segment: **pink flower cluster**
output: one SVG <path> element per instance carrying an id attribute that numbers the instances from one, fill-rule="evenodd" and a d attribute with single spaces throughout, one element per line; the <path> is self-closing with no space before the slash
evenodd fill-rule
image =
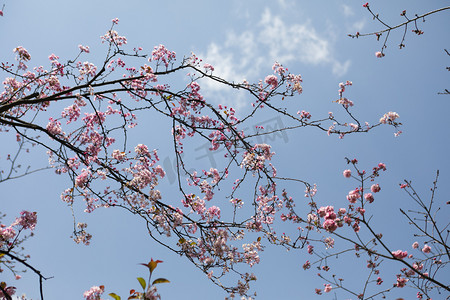
<path id="1" fill-rule="evenodd" d="M 89 46 L 78 45 L 78 48 L 82 51 L 80 52 L 84 52 L 89 53 L 90 52 L 89 47 Z"/>
<path id="2" fill-rule="evenodd" d="M 16 221 L 11 225 L 14 226 L 18 225 L 25 229 L 35 230 L 34 229 L 37 223 L 37 213 L 35 212 L 23 211 L 20 213 L 22 217 L 16 218 Z"/>
<path id="3" fill-rule="evenodd" d="M 302 84 L 302 79 L 301 75 L 298 75 L 290 74 L 285 75 L 288 71 L 288 69 L 284 67 L 279 63 L 275 62 L 272 68 L 274 71 L 274 73 L 286 79 L 287 87 L 287 91 L 298 92 L 296 93 L 300 94 L 302 93 L 302 89 L 301 82 Z M 267 81 L 270 81 L 273 83 L 275 83 L 273 80 L 274 78 L 267 78 L 270 76 L 266 76 L 265 82 L 272 86 L 272 90 L 275 86 Z M 276 76 L 274 76 L 277 82 L 276 86 L 277 84 L 278 86 L 278 80 Z"/>
<path id="4" fill-rule="evenodd" d="M 301 87 L 302 79 L 301 75 L 288 74 L 287 77 L 287 85 L 289 89 L 291 89 L 299 94 L 301 94 L 303 90 L 302 85 Z"/>
<path id="5" fill-rule="evenodd" d="M 408 255 L 407 251 L 397 250 L 398 251 L 393 251 L 392 254 L 394 257 L 398 259 L 402 259 L 408 256 Z"/>
<path id="6" fill-rule="evenodd" d="M 309 112 L 302 110 L 303 111 L 298 111 L 297 114 L 301 116 L 299 117 L 302 119 L 309 119 L 311 118 L 311 114 Z"/>
<path id="7" fill-rule="evenodd" d="M 350 100 L 344 97 L 341 98 L 336 101 L 337 103 L 342 105 L 346 108 L 354 106 L 354 103 Z"/>
<path id="8" fill-rule="evenodd" d="M 339 83 L 339 88 L 338 92 L 340 97 L 342 97 L 342 94 L 345 92 L 346 86 L 351 86 L 352 84 L 352 82 L 347 80 L 345 83 Z"/>
<path id="9" fill-rule="evenodd" d="M 270 75 L 266 76 L 266 77 L 264 81 L 269 85 L 270 85 L 271 89 L 275 89 L 278 85 L 278 78 L 274 75 Z"/>
<path id="10" fill-rule="evenodd" d="M 81 174 L 78 175 L 75 180 L 75 185 L 80 188 L 84 188 L 91 177 L 92 174 L 89 168 L 82 170 Z"/>
<path id="11" fill-rule="evenodd" d="M 83 296 L 85 299 L 86 300 L 100 300 L 101 295 L 104 293 L 104 286 L 92 286 L 89 290 L 84 292 Z"/>
<path id="12" fill-rule="evenodd" d="M 370 203 L 372 203 L 374 201 L 374 197 L 372 193 L 368 193 L 364 194 L 364 196 L 365 200 L 369 202 Z"/>
<path id="13" fill-rule="evenodd" d="M 212 220 L 213 219 L 215 218 L 220 219 L 220 212 L 221 214 L 220 208 L 216 206 L 211 206 L 213 207 L 208 208 L 207 213 L 208 219 Z"/>
<path id="14" fill-rule="evenodd" d="M 79 118 L 81 111 L 78 105 L 76 103 L 65 108 L 63 112 L 62 110 L 61 116 L 64 118 L 68 119 L 67 121 L 67 125 L 68 124 L 72 122 L 75 121 Z"/>
<path id="15" fill-rule="evenodd" d="M 405 287 L 407 282 L 409 281 L 409 279 L 402 277 L 399 275 L 397 275 L 397 283 L 395 285 L 396 287 L 401 288 Z"/>
<path id="16" fill-rule="evenodd" d="M 321 207 L 318 211 L 319 218 L 320 216 L 326 220 L 323 222 L 322 226 L 326 231 L 331 232 L 335 231 L 338 227 L 342 227 L 342 223 L 334 211 L 334 207 L 332 206 L 329 206 L 325 207 Z"/>
<path id="17" fill-rule="evenodd" d="M 371 191 L 374 193 L 376 193 L 380 191 L 381 190 L 381 186 L 380 188 L 379 184 L 373 184 L 371 187 Z"/>
<path id="18" fill-rule="evenodd" d="M 253 170 L 259 170 L 263 168 L 266 160 L 271 160 L 272 156 L 276 153 L 270 152 L 271 146 L 266 144 L 256 144 L 252 149 L 252 151 L 245 152 L 244 154 L 244 158 L 241 164 L 241 167 L 245 167 L 246 169 Z"/>
<path id="19" fill-rule="evenodd" d="M 262 247 L 260 242 L 257 241 L 250 244 L 243 244 L 242 247 L 244 251 L 244 259 L 247 264 L 251 266 L 252 266 L 259 263 L 260 261 L 259 252 L 257 251 L 262 251 Z"/>
<path id="20" fill-rule="evenodd" d="M 359 198 L 360 200 L 361 196 L 359 188 L 354 189 L 356 190 L 351 190 L 347 196 L 347 200 L 351 203 L 356 203 Z"/>
<path id="21" fill-rule="evenodd" d="M 311 187 L 312 186 L 307 186 L 307 187 L 304 192 L 305 192 L 305 197 L 314 197 L 316 195 L 317 191 L 317 185 L 315 184 Z"/>
<path id="22" fill-rule="evenodd" d="M 391 124 L 400 116 L 395 112 L 389 112 L 385 114 L 384 114 L 382 118 L 380 118 L 380 123 L 385 124 Z"/>
<path id="23" fill-rule="evenodd" d="M 153 51 L 152 52 L 152 57 L 148 59 L 150 60 L 148 61 L 157 61 L 157 63 L 162 62 L 163 62 L 166 67 L 168 67 L 170 62 L 176 59 L 176 53 L 169 50 L 165 48 L 165 46 L 160 44 L 159 46 L 155 46 Z"/>
<path id="24" fill-rule="evenodd" d="M 81 80 L 83 80 L 85 75 L 89 77 L 93 77 L 96 75 L 97 67 L 92 63 L 87 62 L 80 63 L 82 62 L 78 62 L 77 64 L 77 68 L 79 69 L 80 76 L 78 78 Z"/>
<path id="25" fill-rule="evenodd" d="M 31 56 L 25 48 L 21 46 L 19 46 L 14 49 L 13 48 L 13 52 L 17 52 L 17 56 L 18 55 L 20 60 L 29 61 L 31 58 Z"/>
<path id="26" fill-rule="evenodd" d="M 55 136 L 59 135 L 62 133 L 61 124 L 59 121 L 55 120 L 51 117 L 50 116 L 49 121 L 46 127 L 47 131 L 51 134 Z"/>
<path id="27" fill-rule="evenodd" d="M 2 224 L 0 227 L 0 246 L 2 245 L 2 241 L 10 241 L 14 239 L 16 235 L 16 232 L 12 226 L 4 227 L 6 226 Z"/>
<path id="28" fill-rule="evenodd" d="M 92 235 L 86 232 L 85 229 L 87 228 L 87 224 L 85 223 L 77 223 L 78 232 L 77 230 L 74 234 L 75 235 L 73 238 L 73 239 L 77 244 L 82 243 L 87 246 L 88 245 L 90 244 L 90 241 L 92 237 Z"/>
<path id="29" fill-rule="evenodd" d="M 346 178 L 350 178 L 351 176 L 351 170 L 348 169 L 343 171 L 343 176 Z"/>
<path id="30" fill-rule="evenodd" d="M 344 82 L 346 83 L 339 83 L 339 88 L 338 92 L 339 94 L 339 99 L 335 101 L 337 102 L 337 103 L 342 105 L 346 108 L 350 107 L 354 105 L 354 103 L 348 99 L 342 96 L 346 89 L 346 86 L 351 86 L 353 82 L 349 81 Z"/>
<path id="31" fill-rule="evenodd" d="M 102 43 L 106 42 L 110 43 L 115 44 L 118 46 L 121 46 L 128 43 L 126 37 L 122 36 L 119 36 L 118 32 L 114 30 L 109 30 L 105 35 L 101 36 Z"/>
<path id="32" fill-rule="evenodd" d="M 428 253 L 427 254 L 431 252 L 431 247 L 428 245 L 426 243 L 422 249 L 422 252 L 424 253 Z"/>
<path id="33" fill-rule="evenodd" d="M 209 70 L 212 72 L 213 70 L 214 72 L 214 67 L 211 65 L 207 63 L 205 63 L 204 66 L 203 66 L 206 71 Z"/>

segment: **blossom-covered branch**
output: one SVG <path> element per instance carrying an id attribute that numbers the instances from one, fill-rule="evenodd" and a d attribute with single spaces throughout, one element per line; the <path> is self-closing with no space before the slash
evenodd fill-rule
<path id="1" fill-rule="evenodd" d="M 431 299 L 433 294 L 449 294 L 450 289 L 445 280 L 445 268 L 450 261 L 448 241 L 448 221 L 439 217 L 440 210 L 446 209 L 443 203 L 438 203 L 438 209 L 432 206 L 436 205 L 435 194 L 437 183 L 437 176 L 431 191 L 431 197 L 429 201 L 423 201 L 413 188 L 411 182 L 407 181 L 399 186 L 406 191 L 411 199 L 419 205 L 419 210 L 400 211 L 419 233 L 410 238 L 415 239 L 420 238 L 423 244 L 416 241 L 412 242 L 413 251 L 409 253 L 405 250 L 393 250 L 389 243 L 377 229 L 377 217 L 374 213 L 370 213 L 376 203 L 374 195 L 381 191 L 380 185 L 374 182 L 381 172 L 386 170 L 385 164 L 379 163 L 370 174 L 358 168 L 356 159 L 346 161 L 356 170 L 355 176 L 349 168 L 343 172 L 344 177 L 358 180 L 359 186 L 347 194 L 348 207 L 341 208 L 335 212 L 334 206 L 318 207 L 316 212 L 309 217 L 313 225 L 321 231 L 335 237 L 338 242 L 325 235 L 322 241 L 326 244 L 327 249 L 336 247 L 334 251 L 328 250 L 325 255 L 314 251 L 313 240 L 309 240 L 308 253 L 317 255 L 317 260 L 312 263 L 308 261 L 303 265 L 304 269 L 308 269 L 314 265 L 320 270 L 332 275 L 317 274 L 326 282 L 324 289 L 316 289 L 316 293 L 328 292 L 334 289 L 342 289 L 356 296 L 360 299 L 373 299 L 377 296 L 386 294 L 394 289 L 409 286 L 417 290 L 417 299 Z M 344 279 L 337 276 L 329 262 L 332 258 L 336 258 L 353 253 L 357 259 L 366 258 L 367 277 L 357 288 L 344 284 Z M 383 283 L 390 274 L 386 274 L 387 270 L 387 264 L 396 264 L 399 268 L 396 280 L 390 287 L 382 287 Z M 348 230 L 344 230 L 344 225 L 349 226 Z M 360 265 L 364 265 L 363 260 Z"/>
<path id="2" fill-rule="evenodd" d="M 71 182 L 61 195 L 61 200 L 73 208 L 74 201 L 84 201 L 86 213 L 90 213 L 99 208 L 122 208 L 145 220 L 151 238 L 188 259 L 214 282 L 232 295 L 248 295 L 249 283 L 257 277 L 246 270 L 260 261 L 259 252 L 263 251 L 266 242 L 289 248 L 302 248 L 307 245 L 311 233 L 319 228 L 331 231 L 335 224 L 331 221 L 322 226 L 309 216 L 323 217 L 313 201 L 317 188 L 305 180 L 279 176 L 273 161 L 276 156 L 271 144 L 254 142 L 254 138 L 307 127 L 315 128 L 322 133 L 343 138 L 348 134 L 365 133 L 383 124 L 393 126 L 399 135 L 398 113 L 388 112 L 372 124 L 359 120 L 352 110 L 354 102 L 343 96 L 352 82 L 339 83 L 337 104 L 344 111 L 344 119 L 339 119 L 331 112 L 315 118 L 306 110 L 290 110 L 284 107 L 284 100 L 302 93 L 302 76 L 291 73 L 278 62 L 273 65 L 271 74 L 255 83 L 244 82 L 236 83 L 214 75 L 214 67 L 204 62 L 193 54 L 177 63 L 175 53 L 160 45 L 147 54 L 142 48 L 127 49 L 127 39 L 115 30 L 119 20 L 114 19 L 112 27 L 101 38 L 106 48 L 104 59 L 97 65 L 89 61 L 90 47 L 80 45 L 77 57 L 64 63 L 54 54 L 49 55 L 50 67 L 28 68 L 32 55 L 22 46 L 15 47 L 17 65 L 3 63 L 0 68 L 5 74 L 4 89 L 0 94 L 0 126 L 3 132 L 12 132 L 19 143 L 27 142 L 47 152 L 50 164 L 57 174 L 67 176 Z M 159 163 L 157 132 L 164 132 L 171 137 L 179 197 L 177 201 L 165 197 L 158 187 L 167 173 Z M 234 108 L 208 100 L 201 92 L 201 84 L 208 80 L 244 93 L 247 111 L 237 112 Z M 209 144 L 208 152 L 224 154 L 217 167 L 197 165 L 190 157 L 194 150 L 192 146 L 205 141 Z M 286 183 L 301 184 L 305 189 L 305 195 L 312 200 L 305 217 L 303 207 L 297 209 L 294 201 L 282 187 Z M 251 120 L 268 112 L 283 117 L 286 126 L 267 131 L 261 125 L 254 129 Z M 87 232 L 87 223 L 74 221 L 73 237 L 76 242 L 88 245 L 93 236 Z M 280 220 L 306 224 L 295 237 L 276 233 Z M 149 125 L 150 136 L 139 139 L 133 135 L 133 128 L 141 122 Z M 230 283 L 228 278 L 230 274 L 237 274 L 238 283 Z M 331 240 L 324 240 L 324 244 L 331 245 Z M 364 218 L 358 222 L 365 224 Z"/>

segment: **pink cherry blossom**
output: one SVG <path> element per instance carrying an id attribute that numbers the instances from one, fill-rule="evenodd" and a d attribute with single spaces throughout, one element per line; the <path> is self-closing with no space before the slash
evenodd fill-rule
<path id="1" fill-rule="evenodd" d="M 49 119 L 49 123 L 48 123 L 46 128 L 50 134 L 55 135 L 55 136 L 60 134 L 62 133 L 61 124 L 59 121 L 55 120 L 51 117 Z"/>
<path id="2" fill-rule="evenodd" d="M 351 203 L 356 203 L 356 202 L 360 197 L 361 199 L 361 193 L 360 195 L 359 190 L 357 187 L 357 189 L 350 191 L 348 195 L 347 196 L 347 200 Z"/>
<path id="3" fill-rule="evenodd" d="M 395 258 L 400 259 L 402 259 L 408 256 L 407 251 L 397 250 L 398 251 L 393 251 L 392 254 Z"/>
<path id="4" fill-rule="evenodd" d="M 15 230 L 10 226 L 9 227 L 3 228 L 0 227 L 0 240 L 11 240 L 15 238 L 16 234 Z"/>
<path id="5" fill-rule="evenodd" d="M 329 284 L 324 284 L 325 288 L 324 287 L 324 292 L 328 293 L 329 292 L 332 290 L 332 286 Z"/>
<path id="6" fill-rule="evenodd" d="M 346 108 L 354 106 L 354 105 L 353 101 L 350 100 L 344 97 L 341 98 L 336 101 L 339 104 L 341 104 Z"/>
<path id="7" fill-rule="evenodd" d="M 214 71 L 214 67 L 211 65 L 207 63 L 205 63 L 203 67 L 206 69 L 204 70 L 207 70 Z"/>
<path id="8" fill-rule="evenodd" d="M 327 219 L 322 225 L 322 226 L 326 231 L 331 232 L 335 231 L 337 228 L 338 227 L 335 221 L 331 219 Z"/>
<path id="9" fill-rule="evenodd" d="M 106 42 L 116 44 L 117 46 L 121 46 L 127 44 L 127 40 L 126 37 L 122 36 L 119 36 L 118 32 L 114 30 L 109 30 L 106 34 L 100 37 L 103 43 Z"/>
<path id="10" fill-rule="evenodd" d="M 31 58 L 30 54 L 28 52 L 24 47 L 20 46 L 19 46 L 14 49 L 13 48 L 13 52 L 17 52 L 19 59 L 26 61 L 29 61 Z"/>
<path id="11" fill-rule="evenodd" d="M 172 62 L 176 57 L 176 53 L 174 52 L 169 51 L 165 46 L 160 44 L 159 46 L 155 46 L 153 51 L 152 52 L 152 57 L 148 60 L 151 61 L 163 62 L 166 67 L 168 67 L 170 62 Z"/>
<path id="12" fill-rule="evenodd" d="M 401 288 L 405 287 L 407 282 L 409 281 L 409 279 L 401 277 L 399 274 L 397 277 L 397 282 L 395 286 Z"/>
<path id="13" fill-rule="evenodd" d="M 104 293 L 104 286 L 92 286 L 89 290 L 84 292 L 83 296 L 85 299 L 86 300 L 100 300 L 101 295 Z"/>
<path id="14" fill-rule="evenodd" d="M 90 170 L 88 169 L 83 169 L 80 175 L 77 176 L 75 180 L 75 184 L 76 186 L 81 188 L 85 187 L 85 186 L 91 175 L 92 174 Z"/>
<path id="15" fill-rule="evenodd" d="M 412 245 L 413 250 L 414 249 L 417 249 L 419 247 L 419 243 L 418 242 L 414 242 Z"/>
<path id="16" fill-rule="evenodd" d="M 357 131 L 359 129 L 359 125 L 352 123 L 347 124 L 352 128 L 353 131 Z"/>
<path id="17" fill-rule="evenodd" d="M 347 178 L 351 177 L 351 170 L 348 169 L 343 171 L 343 176 Z"/>
<path id="18" fill-rule="evenodd" d="M 378 165 L 378 169 L 385 171 L 386 171 L 386 165 L 383 163 L 379 163 Z"/>
<path id="19" fill-rule="evenodd" d="M 83 52 L 89 53 L 90 52 L 89 47 L 89 46 L 78 45 L 78 48 Z"/>
<path id="20" fill-rule="evenodd" d="M 268 75 L 265 79 L 264 81 L 271 86 L 271 89 L 275 89 L 276 88 L 278 84 L 278 80 L 276 76 L 274 75 Z"/>
<path id="21" fill-rule="evenodd" d="M 430 253 L 431 251 L 431 247 L 426 244 L 425 244 L 423 248 L 422 247 L 422 252 L 425 253 Z"/>
<path id="22" fill-rule="evenodd" d="M 385 124 L 390 124 L 396 120 L 400 116 L 395 112 L 389 112 L 385 114 L 384 114 L 382 118 L 380 118 L 380 123 Z"/>
<path id="23" fill-rule="evenodd" d="M 370 203 L 372 203 L 374 201 L 374 197 L 372 193 L 366 193 L 364 196 L 365 200 L 366 200 Z"/>
<path id="24" fill-rule="evenodd" d="M 220 212 L 221 212 L 219 207 L 215 206 L 213 206 L 209 208 L 208 209 L 207 213 L 209 218 L 211 219 L 215 218 L 220 219 Z"/>
<path id="25" fill-rule="evenodd" d="M 371 187 L 371 191 L 374 193 L 376 193 L 380 191 L 381 190 L 381 186 L 380 188 L 379 184 L 373 184 Z"/>
<path id="26" fill-rule="evenodd" d="M 35 228 L 37 221 L 37 214 L 36 212 L 22 211 L 21 213 L 21 217 L 15 219 L 17 220 L 12 224 L 12 226 L 16 226 L 17 225 L 22 226 L 23 229 L 29 229 L 33 230 Z"/>

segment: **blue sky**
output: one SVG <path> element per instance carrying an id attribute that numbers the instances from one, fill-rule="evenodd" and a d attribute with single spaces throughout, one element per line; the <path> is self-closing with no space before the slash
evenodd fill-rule
<path id="1" fill-rule="evenodd" d="M 4 16 L 0 18 L 0 50 L 2 61 L 13 61 L 12 49 L 21 44 L 32 54 L 31 66 L 48 64 L 47 56 L 54 52 L 64 61 L 77 55 L 79 44 L 90 46 L 89 61 L 100 63 L 106 49 L 99 37 L 109 29 L 112 19 L 118 17 L 120 21 L 117 31 L 127 37 L 129 48 L 140 46 L 150 52 L 155 45 L 163 44 L 180 58 L 193 52 L 216 68 L 215 74 L 231 81 L 249 80 L 255 82 L 271 73 L 273 62 L 278 61 L 303 77 L 303 94 L 290 99 L 286 105 L 293 110 L 307 110 L 314 116 L 327 116 L 330 110 L 339 114 L 339 106 L 331 101 L 338 99 L 338 82 L 354 81 L 345 94 L 356 104 L 352 110 L 360 120 L 375 123 L 387 110 L 399 113 L 404 133 L 395 139 L 392 127 L 382 126 L 367 134 L 349 135 L 342 140 L 313 129 L 291 131 L 270 141 L 276 154 L 274 160 L 280 175 L 299 178 L 319 185 L 318 200 L 320 204 L 344 203 L 346 194 L 357 184 L 342 177 L 342 171 L 347 168 L 343 157 L 357 158 L 367 170 L 379 162 L 385 162 L 389 170 L 379 179 L 383 189 L 373 213 L 380 227 L 395 249 L 409 248 L 414 240 L 405 220 L 401 218 L 398 208 L 409 207 L 410 201 L 397 187 L 404 178 L 412 180 L 426 196 L 437 169 L 441 171 L 438 199 L 443 203 L 449 199 L 444 186 L 450 179 L 448 116 L 450 97 L 436 94 L 449 86 L 449 58 L 443 50 L 450 47 L 446 29 L 450 24 L 448 13 L 431 16 L 420 25 L 425 34 L 418 37 L 409 31 L 403 50 L 398 50 L 402 32 L 392 32 L 384 58 L 378 60 L 374 54 L 383 45 L 372 37 L 356 39 L 347 38 L 347 33 L 371 32 L 381 28 L 361 5 L 366 1 L 333 1 L 323 2 L 279 0 L 275 1 L 94 1 L 5 1 Z M 46 276 L 55 276 L 44 284 L 46 299 L 80 299 L 83 292 L 93 285 L 105 285 L 108 291 L 126 295 L 129 289 L 139 287 L 135 277 L 147 275 L 140 263 L 149 261 L 151 257 L 165 261 L 157 269 L 157 275 L 172 281 L 159 287 L 163 299 L 223 299 L 225 294 L 184 258 L 180 258 L 149 239 L 143 222 L 121 211 L 101 209 L 90 215 L 81 214 L 82 206 L 77 207 L 79 217 L 89 224 L 88 228 L 94 236 L 92 246 L 75 245 L 70 238 L 73 223 L 70 209 L 58 197 L 68 184 L 67 179 L 46 171 L 1 184 L 1 210 L 11 219 L 23 209 L 38 211 L 38 224 L 35 237 L 26 242 L 25 247 L 32 256 L 30 260 Z M 261 255 L 261 263 L 251 269 L 259 278 L 252 288 L 258 292 L 258 299 L 333 299 L 334 293 L 316 297 L 312 289 L 324 286 L 314 271 L 306 272 L 300 267 L 308 257 L 305 251 L 287 251 L 269 245 Z M 391 24 L 401 22 L 400 13 L 405 8 L 409 14 L 422 13 L 447 5 L 447 1 L 378 1 L 370 6 Z M 133 142 L 141 142 L 160 150 L 161 164 L 169 165 L 173 160 L 169 153 L 170 130 L 164 131 L 153 120 L 144 118 L 132 138 Z M 234 106 L 244 115 L 250 108 L 243 95 L 206 82 L 201 88 L 209 102 Z M 21 280 L 15 282 L 19 294 L 24 293 L 35 300 L 38 296 L 37 277 L 28 271 Z M 42 150 L 38 149 L 24 157 L 24 163 L 39 167 L 46 164 L 47 158 Z M 174 184 L 168 175 L 159 188 L 168 200 L 177 196 L 173 191 Z M 1 134 L 1 160 L 14 144 L 14 135 Z M 272 114 L 263 115 L 253 123 L 286 124 Z M 207 168 L 213 161 L 199 154 L 191 160 L 201 168 Z M 354 263 L 354 257 L 337 261 L 345 271 Z M 400 295 L 408 299 L 416 293 L 411 290 L 402 290 Z M 346 295 L 337 290 L 336 299 L 349 299 Z M 352 272 L 351 276 L 362 276 L 364 271 Z M 185 84 L 181 76 L 175 84 Z"/>

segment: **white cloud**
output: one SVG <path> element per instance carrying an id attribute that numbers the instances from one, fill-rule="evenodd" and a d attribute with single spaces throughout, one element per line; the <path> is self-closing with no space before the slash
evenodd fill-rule
<path id="1" fill-rule="evenodd" d="M 334 74 L 341 77 L 347 73 L 349 66 L 350 68 L 351 62 L 348 60 L 343 63 L 336 61 L 333 62 L 332 70 L 333 74 Z"/>
<path id="2" fill-rule="evenodd" d="M 291 7 L 295 5 L 295 2 L 294 2 L 287 0 L 277 0 L 278 4 L 281 8 L 285 9 L 289 7 Z"/>
<path id="3" fill-rule="evenodd" d="M 348 17 L 354 15 L 353 9 L 349 6 L 344 4 L 342 4 L 342 12 L 345 17 Z"/>
<path id="4" fill-rule="evenodd" d="M 314 28 L 309 23 L 301 24 L 296 24 L 289 26 L 278 16 L 272 16 L 269 10 L 265 10 L 260 23 L 262 28 L 259 35 L 261 43 L 265 44 L 269 50 L 270 57 L 279 61 L 285 64 L 292 61 L 297 61 L 315 64 L 329 60 L 330 49 L 328 41 L 319 37 Z"/>
<path id="5" fill-rule="evenodd" d="M 353 32 L 362 31 L 366 23 L 366 21 L 364 18 L 363 20 L 352 23 L 350 29 L 353 34 Z"/>
<path id="6" fill-rule="evenodd" d="M 239 82 L 243 82 L 244 79 L 253 77 L 257 75 L 258 66 L 252 67 L 251 65 L 253 61 L 247 52 L 249 50 L 242 49 L 243 55 L 241 55 L 240 59 L 235 57 L 234 52 L 229 50 L 233 40 L 228 39 L 230 45 L 223 47 L 213 43 L 208 46 L 207 53 L 199 55 L 206 62 L 215 67 L 214 75 L 225 79 L 229 81 Z M 242 93 L 234 93 L 233 97 L 230 97 L 229 93 L 224 93 L 231 90 L 229 86 L 210 80 L 205 80 L 202 85 L 206 92 L 205 95 L 210 97 L 213 96 L 216 103 L 229 105 L 237 109 L 239 109 L 246 106 L 244 99 L 245 95 Z M 251 39 L 245 42 L 252 48 Z"/>
<path id="7" fill-rule="evenodd" d="M 214 66 L 216 75 L 232 81 L 241 82 L 245 79 L 252 81 L 259 80 L 264 69 L 268 75 L 275 60 L 286 66 L 293 63 L 328 66 L 334 75 L 341 76 L 346 73 L 350 65 L 350 61 L 341 61 L 336 58 L 333 51 L 334 41 L 319 34 L 309 21 L 291 24 L 280 17 L 272 14 L 269 9 L 266 9 L 255 27 L 251 30 L 245 30 L 238 34 L 234 32 L 228 33 L 223 44 L 211 43 L 208 47 L 206 53 L 199 54 L 204 60 Z M 223 91 L 224 86 L 207 80 L 203 84 L 208 94 L 213 93 L 216 98 L 218 93 L 213 92 Z M 228 104 L 238 107 L 244 105 L 242 96 L 233 100 Z"/>

